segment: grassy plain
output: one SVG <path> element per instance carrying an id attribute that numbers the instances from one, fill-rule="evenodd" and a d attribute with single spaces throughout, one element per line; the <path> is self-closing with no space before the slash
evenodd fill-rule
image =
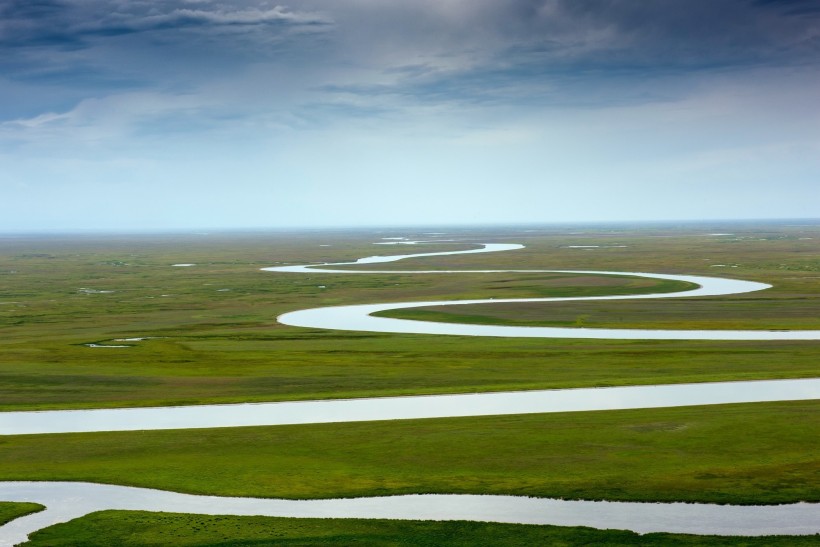
<path id="1" fill-rule="evenodd" d="M 670 547 L 700 545 L 719 547 L 797 547 L 817 545 L 818 537 L 774 536 L 755 538 L 735 538 L 670 534 L 653 534 L 639 535 L 628 531 L 600 530 L 578 527 L 563 527 L 466 522 L 444 522 L 340 519 L 297 519 L 262 517 L 211 516 L 159 513 L 104 511 L 36 532 L 26 547 L 55 547 L 62 546 L 109 547 L 113 545 L 124 547 L 175 545 L 181 547 L 240 547 L 330 545 L 470 547 L 481 545 L 519 547 L 523 545 L 578 546 L 657 546 Z"/>
<path id="2" fill-rule="evenodd" d="M 725 276 L 766 282 L 774 285 L 773 289 L 741 295 L 722 297 L 672 299 L 660 302 L 648 300 L 606 302 L 564 302 L 557 304 L 517 303 L 477 304 L 454 307 L 427 307 L 381 312 L 375 315 L 408 319 L 479 324 L 605 328 L 716 329 L 783 330 L 820 329 L 820 282 L 820 238 L 815 230 L 793 233 L 741 232 L 737 234 L 710 236 L 699 250 L 700 257 L 693 256 L 694 250 L 675 236 L 664 242 L 666 249 L 658 254 L 665 256 L 671 249 L 691 259 L 690 272 L 720 277 Z M 614 270 L 623 266 L 611 256 L 631 254 L 619 246 L 624 241 L 630 247 L 648 247 L 645 238 L 632 240 L 627 237 L 607 246 L 604 238 L 596 239 L 600 247 L 562 247 L 575 251 L 579 264 Z M 638 271 L 669 272 L 669 264 L 658 264 L 650 270 L 631 270 Z M 590 255 L 602 261 L 589 261 Z"/>
<path id="3" fill-rule="evenodd" d="M 280 264 L 352 260 L 361 256 L 469 248 L 470 244 L 449 242 L 426 246 L 376 246 L 371 243 L 399 232 L 242 234 L 161 236 L 4 237 L 0 248 L 0 410 L 135 406 L 463 392 L 816 376 L 817 344 L 812 342 L 674 342 L 483 339 L 307 330 L 283 326 L 274 321 L 278 314 L 306 307 L 352 303 L 412 300 L 609 294 L 681 289 L 674 284 L 631 278 L 556 274 L 360 275 L 266 273 L 257 268 Z M 818 321 L 820 227 L 734 226 L 735 236 L 708 235 L 727 228 L 694 227 L 670 229 L 561 229 L 451 232 L 445 239 L 522 242 L 528 247 L 514 252 L 427 258 L 380 265 L 379 269 L 591 269 L 727 275 L 772 283 L 776 287 L 765 292 L 703 300 L 607 303 L 607 314 L 575 308 L 581 304 L 545 305 L 529 317 L 502 307 L 488 320 L 553 321 L 559 324 L 643 324 L 656 317 L 658 326 L 687 328 L 700 321 L 753 328 L 814 326 Z M 90 348 L 87 343 L 130 345 L 126 348 Z M 114 342 L 118 338 L 153 337 L 144 341 Z M 196 263 L 194 267 L 174 267 L 178 263 Z M 597 248 L 572 248 L 579 245 L 603 245 Z"/>
<path id="4" fill-rule="evenodd" d="M 0 480 L 62 480 L 99 482 L 158 488 L 184 492 L 256 497 L 323 498 L 425 493 L 489 493 L 577 499 L 603 499 L 637 501 L 690 501 L 744 504 L 820 501 L 820 412 L 819 401 L 806 401 L 642 410 L 528 415 L 195 430 L 4 436 L 0 453 Z"/>
<path id="5" fill-rule="evenodd" d="M 437 322 L 502 325 L 601 328 L 743 330 L 820 330 L 820 319 L 817 302 L 806 296 L 766 303 L 767 322 L 754 315 L 762 308 L 760 302 L 714 302 L 707 300 L 670 300 L 662 309 L 657 302 L 637 301 L 625 302 L 620 307 L 606 302 L 563 302 L 559 304 L 519 303 L 477 304 L 452 307 L 437 306 L 378 312 L 377 316 Z"/>
<path id="6" fill-rule="evenodd" d="M 382 237 L 430 238 L 408 231 L 150 236 L 0 237 L 0 410 L 133 406 L 306 399 L 818 376 L 817 342 L 766 342 L 523 340 L 362 333 L 291 328 L 275 322 L 277 314 L 308 307 L 370 302 L 615 294 L 680 290 L 675 284 L 624 277 L 557 274 L 291 274 L 258 272 L 263 266 L 352 260 L 367 255 L 464 249 L 474 242 L 521 242 L 526 249 L 504 253 L 427 258 L 379 265 L 379 269 L 546 269 L 632 271 L 730 276 L 774 284 L 761 293 L 704 299 L 614 302 L 589 309 L 589 304 L 458 310 L 473 322 L 681 328 L 817 328 L 820 312 L 820 225 L 745 225 L 449 230 L 444 238 L 462 240 L 429 246 L 373 246 Z M 302 498 L 433 492 L 497 493 L 596 499 L 780 503 L 800 500 L 819 501 L 818 403 L 814 401 L 652 410 L 226 429 L 0 437 L 0 480 L 78 480 L 145 486 L 197 493 Z M 770 545 L 768 540 L 638 536 L 629 533 L 465 523 L 377 523 L 157 515 L 106 512 L 40 532 L 36 545 L 87 544 L 90 529 L 103 544 L 145 545 L 172 532 L 180 545 L 239 545 L 348 543 L 405 544 L 410 536 L 419 544 L 457 544 L 457 537 L 492 537 L 495 544 L 659 544 Z M 795 545 L 817 539 L 780 538 L 782 544 Z M 90 343 L 130 346 L 126 348 L 91 348 Z M 130 536 L 141 522 L 144 535 Z M 115 338 L 150 338 L 118 343 Z"/>

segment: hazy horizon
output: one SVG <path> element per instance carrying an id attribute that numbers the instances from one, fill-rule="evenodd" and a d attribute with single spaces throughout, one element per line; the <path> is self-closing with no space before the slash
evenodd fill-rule
<path id="1" fill-rule="evenodd" d="M 767 227 L 795 228 L 820 226 L 820 218 L 784 218 L 780 219 L 682 219 L 591 221 L 521 223 L 382 224 L 376 224 L 309 226 L 250 226 L 226 228 L 199 226 L 171 229 L 162 227 L 137 229 L 99 228 L 74 228 L 59 230 L 0 230 L 0 237 L 97 236 L 139 236 L 146 235 L 169 236 L 196 236 L 293 233 L 305 234 L 313 232 L 322 233 L 347 232 L 351 233 L 364 232 L 419 235 L 427 230 L 442 229 L 450 230 L 435 235 L 456 235 L 460 232 L 502 230 L 516 230 L 522 232 L 548 232 L 568 229 L 613 231 L 635 229 L 662 229 L 710 228 L 759 229 Z"/>
<path id="2" fill-rule="evenodd" d="M 405 226 L 810 219 L 820 217 L 820 110 L 816 106 L 820 80 L 820 7 L 808 0 L 708 0 L 652 2 L 552 0 L 422 0 L 408 4 L 378 0 L 307 0 L 279 5 L 263 1 L 173 0 L 156 4 L 121 0 L 9 0 L 0 9 L 0 233 L 296 229 Z"/>

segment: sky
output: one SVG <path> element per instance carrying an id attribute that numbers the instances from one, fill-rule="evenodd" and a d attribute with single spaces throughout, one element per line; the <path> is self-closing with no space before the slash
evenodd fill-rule
<path id="1" fill-rule="evenodd" d="M 655 220 L 820 218 L 820 3 L 814 0 L 309 0 L 284 3 L 252 0 L 0 0 L 0 231 L 149 230 L 590 222 Z"/>

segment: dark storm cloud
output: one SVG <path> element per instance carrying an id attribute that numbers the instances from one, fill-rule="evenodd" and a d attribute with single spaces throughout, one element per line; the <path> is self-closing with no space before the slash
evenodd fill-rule
<path id="1" fill-rule="evenodd" d="M 658 0 L 646 3 L 628 0 L 518 0 L 503 2 L 476 0 L 469 2 L 416 2 L 410 14 L 408 6 L 373 1 L 357 12 L 362 39 L 374 39 L 369 29 L 396 19 L 393 35 L 378 39 L 405 55 L 395 54 L 396 61 L 411 60 L 419 50 L 428 52 L 428 63 L 413 62 L 385 67 L 384 74 L 393 77 L 390 83 L 333 85 L 325 88 L 328 92 L 411 98 L 423 101 L 453 100 L 484 103 L 517 101 L 556 104 L 617 103 L 666 99 L 668 92 L 655 88 L 660 80 L 682 79 L 763 67 L 803 66 L 820 62 L 817 18 L 797 15 L 809 11 L 817 2 L 756 2 L 745 0 Z M 689 84 L 678 82 L 676 93 L 686 93 Z"/>
<path id="2" fill-rule="evenodd" d="M 27 117 L 46 111 L 65 111 L 86 98 L 132 90 L 161 89 L 171 92 L 188 92 L 201 84 L 227 77 L 251 63 L 286 58 L 285 54 L 298 57 L 298 49 L 293 44 L 312 40 L 333 26 L 327 16 L 316 12 L 300 11 L 259 1 L 216 3 L 206 1 L 56 0 L 0 0 L 0 119 Z"/>
<path id="3" fill-rule="evenodd" d="M 78 32 L 91 36 L 112 36 L 161 30 L 179 30 L 203 28 L 236 27 L 275 27 L 304 26 L 321 26 L 328 23 L 320 18 L 294 14 L 279 7 L 265 10 L 255 9 L 229 11 L 179 8 L 161 14 L 127 13 L 118 13 L 101 21 L 97 24 L 78 28 Z"/>
<path id="4" fill-rule="evenodd" d="M 258 2 L 217 3 L 184 1 L 154 2 L 116 0 L 5 0 L 0 7 L 0 62 L 6 77 L 66 84 L 74 67 L 76 82 L 105 87 L 168 77 L 162 67 L 173 64 L 178 72 L 196 76 L 205 67 L 231 67 L 260 60 L 281 64 L 282 58 L 272 58 L 278 43 L 295 35 L 333 29 L 338 40 L 304 54 L 304 64 L 340 60 L 344 65 L 385 73 L 387 82 L 327 82 L 326 91 L 368 95 L 395 95 L 422 100 L 458 99 L 484 102 L 527 94 L 534 99 L 548 97 L 575 99 L 577 87 L 585 82 L 651 82 L 654 78 L 751 67 L 817 63 L 820 46 L 816 0 L 655 0 L 647 3 L 630 0 L 418 0 L 413 2 L 310 0 L 287 7 Z M 288 52 L 302 60 L 298 46 Z M 132 70 L 130 74 L 118 73 L 123 66 Z M 93 49 L 94 59 L 81 53 Z"/>
<path id="5" fill-rule="evenodd" d="M 43 98 L 42 110 L 65 111 L 64 105 L 89 96 L 148 88 L 187 94 L 211 85 L 235 87 L 220 100 L 231 100 L 230 95 L 271 96 L 271 105 L 285 104 L 270 89 L 287 89 L 290 98 L 307 94 L 303 105 L 325 105 L 315 110 L 332 118 L 349 112 L 351 117 L 381 116 L 389 110 L 420 104 L 508 105 L 513 107 L 552 106 L 605 106 L 674 100 L 688 94 L 702 78 L 760 68 L 817 65 L 820 49 L 818 18 L 812 15 L 817 2 L 805 0 L 651 0 L 416 0 L 407 3 L 388 0 L 305 0 L 285 7 L 257 0 L 222 2 L 176 0 L 165 2 L 114 0 L 0 0 L 0 79 L 12 84 L 5 93 L 0 85 L 0 103 L 30 104 L 39 91 Z M 241 72 L 253 66 L 254 77 Z M 9 118 L 1 105 L 0 118 Z"/>
<path id="6" fill-rule="evenodd" d="M 618 0 L 603 2 L 582 0 L 562 2 L 563 10 L 574 20 L 587 21 L 599 27 L 607 24 L 618 38 L 615 45 L 620 46 L 617 51 L 622 57 L 655 62 L 664 61 L 669 64 L 690 64 L 778 63 L 801 62 L 810 56 L 816 63 L 818 50 L 817 35 L 817 21 L 810 18 L 793 17 L 789 10 L 771 9 L 754 2 L 739 0 L 633 2 Z"/>
<path id="7" fill-rule="evenodd" d="M 0 49 L 31 46 L 63 46 L 70 45 L 75 46 L 79 44 L 79 40 L 64 28 L 64 16 L 71 10 L 63 3 L 50 0 L 34 0 L 30 2 L 23 0 L 8 0 L 0 5 Z"/>
<path id="8" fill-rule="evenodd" d="M 42 46 L 60 46 L 68 48 L 91 47 L 93 38 L 120 36 L 153 31 L 199 29 L 214 29 L 234 27 L 301 27 L 326 25 L 329 21 L 318 15 L 293 12 L 279 6 L 268 8 L 255 6 L 243 7 L 232 3 L 228 9 L 205 2 L 193 4 L 185 2 L 126 2 L 118 1 L 58 2 L 51 0 L 7 0 L 0 8 L 0 48 L 18 48 Z"/>
<path id="9" fill-rule="evenodd" d="M 797 16 L 816 15 L 820 15 L 820 5 L 814 0 L 757 0 L 757 5 L 765 6 L 780 10 L 784 14 Z"/>

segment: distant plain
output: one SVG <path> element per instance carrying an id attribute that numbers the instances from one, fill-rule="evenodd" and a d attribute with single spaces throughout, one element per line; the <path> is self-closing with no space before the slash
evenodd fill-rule
<path id="1" fill-rule="evenodd" d="M 279 325 L 275 316 L 296 309 L 340 304 L 413 300 L 615 294 L 681 290 L 686 284 L 635 278 L 552 274 L 462 274 L 396 275 L 291 274 L 260 272 L 259 267 L 281 264 L 351 260 L 368 255 L 468 248 L 470 243 L 490 241 L 523 242 L 527 248 L 507 253 L 421 258 L 382 266 L 378 269 L 579 269 L 723 275 L 774 284 L 770 290 L 734 296 L 689 299 L 458 307 L 444 311 L 404 310 L 393 314 L 421 314 L 426 319 L 525 324 L 683 328 L 819 328 L 820 227 L 758 226 L 736 229 L 733 236 L 710 236 L 710 227 L 660 230 L 571 230 L 460 232 L 441 237 L 469 242 L 406 246 L 377 246 L 372 243 L 398 233 L 420 240 L 425 236 L 406 231 L 291 234 L 218 234 L 214 236 L 14 238 L 0 239 L 0 380 L 0 409 L 9 410 L 143 406 L 398 395 L 816 376 L 817 349 L 814 342 L 677 342 L 490 339 L 309 330 Z M 91 348 L 85 344 L 133 346 L 126 348 Z M 599 248 L 571 248 L 580 245 L 603 245 Z M 141 341 L 115 341 L 147 337 Z"/>
<path id="2" fill-rule="evenodd" d="M 550 269 L 631 271 L 726 276 L 774 284 L 760 293 L 694 299 L 485 306 L 393 312 L 430 320 L 591 327 L 794 329 L 820 329 L 820 225 L 761 224 L 477 229 L 436 229 L 451 243 L 375 246 L 383 238 L 435 239 L 419 230 L 143 236 L 3 236 L 0 247 L 0 410 L 20 410 L 197 404 L 733 380 L 817 377 L 820 348 L 816 342 L 770 342 L 538 340 L 378 334 L 303 329 L 276 324 L 279 313 L 310 307 L 369 302 L 617 294 L 682 290 L 684 284 L 635 278 L 570 274 L 287 274 L 258 271 L 264 266 L 345 261 L 371 255 L 464 249 L 482 242 L 524 243 L 526 249 L 504 253 L 423 258 L 382 265 L 378 269 Z M 755 503 L 818 501 L 817 401 L 547 416 L 543 415 L 355 424 L 138 433 L 107 433 L 3 437 L 0 471 L 4 480 L 89 480 L 216 494 L 297 497 L 351 496 L 419 492 L 503 493 L 574 498 Z M 504 538 L 532 532 L 513 526 L 503 527 Z M 59 456 L 48 451 L 59 443 Z"/>

